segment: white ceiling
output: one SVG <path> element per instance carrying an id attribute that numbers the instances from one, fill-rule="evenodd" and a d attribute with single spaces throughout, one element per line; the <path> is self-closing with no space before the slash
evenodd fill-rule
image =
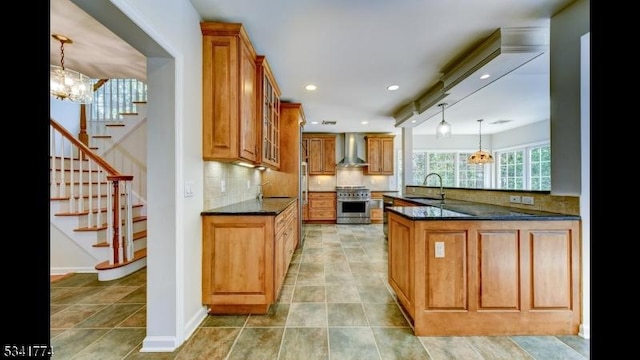
<path id="1" fill-rule="evenodd" d="M 438 81 L 446 65 L 501 28 L 526 27 L 549 27 L 549 18 L 573 0 L 320 0 L 190 0 L 204 21 L 238 22 L 244 24 L 258 54 L 266 55 L 282 93 L 282 101 L 302 102 L 307 120 L 304 132 L 398 132 L 393 114 L 414 100 Z M 549 115 L 548 52 L 445 110 L 445 119 L 452 124 L 453 134 L 478 134 L 477 119 L 484 119 L 482 132 L 488 134 L 547 119 Z M 69 36 L 74 42 L 65 46 L 65 67 L 80 71 L 94 78 L 146 78 L 146 60 L 142 55 L 68 0 L 50 0 L 50 32 Z M 441 116 L 439 112 L 414 129 L 413 134 L 433 134 Z M 60 43 L 51 38 L 51 64 L 60 65 Z M 312 82 L 319 87 L 315 92 L 308 92 L 303 86 Z M 311 125 L 325 120 L 336 121 L 337 125 Z M 392 93 L 385 88 L 395 83 L 401 87 Z M 490 124 L 498 120 L 513 120 L 501 125 Z"/>

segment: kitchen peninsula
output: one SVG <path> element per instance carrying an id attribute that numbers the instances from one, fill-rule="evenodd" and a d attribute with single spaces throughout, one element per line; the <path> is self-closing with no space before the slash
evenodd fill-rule
<path id="1" fill-rule="evenodd" d="M 581 263 L 580 222 L 579 216 L 505 207 L 457 200 L 418 199 L 399 195 L 386 195 L 403 202 L 406 206 L 391 206 L 385 209 L 388 213 L 389 284 L 397 295 L 399 302 L 413 321 L 414 333 L 419 336 L 441 336 L 546 335 L 577 334 L 581 317 Z"/>
<path id="2" fill-rule="evenodd" d="M 202 284 L 202 303 L 208 305 L 210 314 L 266 314 L 279 295 L 294 251 L 298 244 L 298 200 L 295 196 L 284 198 L 269 198 L 249 200 L 201 212 L 203 233 Z"/>

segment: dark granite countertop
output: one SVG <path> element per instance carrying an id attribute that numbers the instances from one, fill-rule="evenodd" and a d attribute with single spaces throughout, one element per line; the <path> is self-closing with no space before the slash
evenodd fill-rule
<path id="1" fill-rule="evenodd" d="M 519 221 L 526 220 L 580 220 L 579 216 L 542 211 L 494 205 L 460 200 L 446 199 L 442 202 L 441 200 L 427 197 L 410 194 L 399 193 L 395 194 L 385 194 L 384 196 L 390 197 L 396 199 L 408 200 L 421 205 L 414 207 L 388 207 L 387 209 L 412 220 L 443 220 L 447 219 L 462 220 L 515 220 Z"/>
<path id="2" fill-rule="evenodd" d="M 298 199 L 295 197 L 285 197 L 283 198 L 263 198 L 262 200 L 254 199 L 207 210 L 201 212 L 201 216 L 224 215 L 277 215 Z"/>

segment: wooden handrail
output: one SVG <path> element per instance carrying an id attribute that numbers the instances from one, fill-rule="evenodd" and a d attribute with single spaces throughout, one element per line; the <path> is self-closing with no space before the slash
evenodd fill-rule
<path id="1" fill-rule="evenodd" d="M 103 159 L 95 154 L 92 150 L 80 141 L 73 136 L 73 135 L 57 122 L 50 117 L 50 124 L 60 133 L 77 147 L 81 150 L 81 152 L 95 162 L 100 166 L 111 176 L 128 176 L 122 174 L 119 172 Z"/>

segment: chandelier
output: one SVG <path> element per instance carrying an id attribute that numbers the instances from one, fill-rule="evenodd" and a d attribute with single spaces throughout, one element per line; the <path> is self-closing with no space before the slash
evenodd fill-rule
<path id="1" fill-rule="evenodd" d="M 483 118 L 478 120 L 480 129 L 479 132 L 479 150 L 469 156 L 468 161 L 469 164 L 478 164 L 493 163 L 494 161 L 493 156 L 488 152 L 482 150 L 481 144 L 482 140 L 481 129 L 481 125 Z"/>
<path id="2" fill-rule="evenodd" d="M 50 64 L 50 94 L 61 100 L 69 100 L 74 102 L 86 104 L 92 102 L 93 94 L 93 87 L 89 77 L 76 71 L 69 69 L 65 69 L 64 64 L 64 45 L 74 43 L 71 39 L 63 35 L 53 34 L 52 37 L 60 42 L 61 57 L 60 66 Z"/>
<path id="3" fill-rule="evenodd" d="M 449 137 L 451 136 L 451 125 L 445 121 L 444 116 L 444 108 L 449 104 L 445 103 L 438 104 L 438 106 L 442 108 L 442 119 L 440 123 L 438 125 L 436 131 L 436 138 L 440 138 Z"/>

